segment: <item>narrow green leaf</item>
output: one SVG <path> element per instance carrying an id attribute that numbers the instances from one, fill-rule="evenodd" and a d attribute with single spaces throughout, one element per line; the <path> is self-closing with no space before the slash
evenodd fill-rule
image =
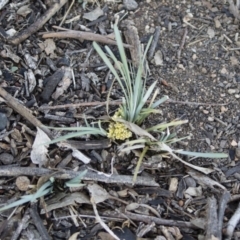
<path id="1" fill-rule="evenodd" d="M 164 96 L 164 97 L 158 100 L 154 103 L 153 103 L 151 107 L 154 108 L 158 107 L 158 106 L 169 99 L 169 97 L 168 96 Z"/>
<path id="2" fill-rule="evenodd" d="M 73 186 L 73 184 L 80 184 L 83 177 L 87 172 L 89 170 L 85 169 L 87 170 L 82 171 L 79 175 L 74 178 L 70 179 L 69 181 L 65 182 L 65 185 L 68 187 L 70 187 L 70 185 Z"/>
<path id="3" fill-rule="evenodd" d="M 195 157 L 210 158 L 227 158 L 228 156 L 228 154 L 224 153 L 206 153 L 196 152 L 192 152 L 180 150 L 172 150 L 176 153 L 177 153 L 181 154 Z"/>

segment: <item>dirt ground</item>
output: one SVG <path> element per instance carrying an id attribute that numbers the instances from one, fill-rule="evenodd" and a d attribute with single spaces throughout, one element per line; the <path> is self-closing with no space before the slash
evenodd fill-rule
<path id="1" fill-rule="evenodd" d="M 240 81 L 239 58 L 240 52 L 238 2 L 232 3 L 226 0 L 204 0 L 200 1 L 176 0 L 149 0 L 133 1 L 96 0 L 70 1 L 65 0 L 7 1 L 0 0 L 0 164 L 0 202 L 2 206 L 18 200 L 21 196 L 33 194 L 51 177 L 55 179 L 49 194 L 5 211 L 0 212 L 0 229 L 1 239 L 154 239 L 187 239 L 240 239 L 239 211 L 240 151 L 240 130 L 239 117 Z M 213 170 L 210 174 L 203 174 L 188 167 L 175 159 L 148 155 L 142 165 L 137 184 L 132 186 L 131 181 L 136 164 L 138 153 L 134 151 L 126 155 L 119 155 L 117 144 L 101 137 L 96 138 L 87 136 L 70 140 L 68 145 L 51 145 L 44 156 L 37 154 L 33 157 L 34 140 L 41 129 L 53 137 L 58 137 L 60 133 L 44 126 L 61 127 L 73 127 L 85 124 L 84 117 L 90 122 L 106 115 L 106 105 L 98 103 L 106 101 L 114 77 L 91 45 L 94 40 L 102 47 L 107 44 L 118 57 L 118 51 L 113 36 L 113 25 L 117 14 L 120 18 L 119 26 L 125 43 L 130 38 L 140 46 L 145 47 L 151 35 L 155 35 L 155 48 L 150 48 L 148 56 L 148 74 L 147 86 L 158 80 L 159 98 L 166 95 L 171 99 L 160 106 L 161 113 L 151 116 L 143 125 L 150 126 L 175 119 L 188 120 L 188 123 L 174 129 L 180 138 L 189 135 L 191 139 L 185 139 L 174 145 L 174 148 L 198 152 L 211 152 L 228 153 L 228 158 L 218 159 L 185 157 L 184 160 L 199 167 L 203 167 Z M 74 177 L 87 168 L 89 173 L 82 178 L 85 185 L 77 188 L 66 188 L 66 180 Z M 123 95 L 116 82 L 110 93 L 110 102 L 121 100 Z M 134 56 L 126 47 L 129 59 L 135 62 Z M 114 112 L 117 107 L 113 103 L 110 107 L 110 113 Z M 84 156 L 79 157 L 78 149 Z"/>

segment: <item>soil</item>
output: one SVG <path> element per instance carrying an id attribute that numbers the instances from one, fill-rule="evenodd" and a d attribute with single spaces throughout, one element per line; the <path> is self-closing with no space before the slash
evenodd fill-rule
<path id="1" fill-rule="evenodd" d="M 112 231 L 120 239 L 240 239 L 239 212 L 239 189 L 240 129 L 239 118 L 240 81 L 239 56 L 240 52 L 239 23 L 236 14 L 226 0 L 179 1 L 149 0 L 136 1 L 75 1 L 71 7 L 71 1 L 37 1 L 9 1 L 0 11 L 0 29 L 2 41 L 0 43 L 0 155 L 1 168 L 0 172 L 1 192 L 0 202 L 3 206 L 17 200 L 21 196 L 31 194 L 51 177 L 55 178 L 51 194 L 31 203 L 26 203 L 2 212 L 0 217 L 1 225 L 0 229 L 1 239 L 114 239 Z M 106 106 L 98 102 L 106 102 L 110 89 L 110 115 L 118 108 L 112 102 L 121 100 L 123 94 L 116 82 L 111 90 L 113 77 L 97 53 L 92 46 L 92 41 L 113 33 L 112 25 L 118 12 L 120 19 L 119 28 L 124 32 L 131 25 L 135 30 L 130 31 L 145 48 L 151 35 L 156 34 L 156 28 L 160 29 L 160 34 L 152 57 L 148 57 L 149 72 L 147 86 L 158 80 L 159 97 L 166 95 L 171 99 L 160 106 L 161 113 L 148 118 L 144 125 L 152 126 L 164 121 L 168 122 L 177 119 L 188 120 L 188 123 L 173 129 L 179 137 L 192 136 L 173 145 L 174 148 L 197 152 L 211 152 L 228 153 L 230 157 L 219 159 L 185 157 L 184 160 L 196 166 L 208 168 L 213 170 L 211 174 L 204 174 L 193 170 L 177 160 L 170 158 L 157 159 L 157 165 L 152 165 L 153 157 L 150 153 L 144 160 L 137 185 L 132 186 L 131 181 L 139 152 L 132 151 L 127 155 L 120 155 L 117 149 L 118 143 L 109 141 L 105 139 L 86 136 L 69 141 L 72 147 L 55 145 L 51 145 L 47 153 L 47 162 L 40 163 L 32 160 L 33 143 L 37 133 L 37 127 L 55 137 L 59 136 L 59 131 L 47 129 L 42 125 L 56 127 L 69 127 L 85 125 L 84 117 L 90 122 L 106 115 Z M 9 36 L 10 30 L 15 30 L 16 34 L 29 33 L 32 24 L 37 24 L 46 11 L 62 4 L 58 11 L 41 27 L 23 40 L 15 42 L 19 35 Z M 93 172 L 82 181 L 85 185 L 78 188 L 66 189 L 64 183 L 87 167 Z M 64 34 L 65 29 L 99 34 L 92 39 L 69 38 L 70 32 Z M 117 47 L 108 38 L 105 44 L 99 40 L 100 46 L 108 45 L 118 57 Z M 229 228 L 229 221 L 235 212 L 238 219 L 231 234 Z M 81 151 L 89 163 L 84 164 L 74 152 L 73 147 Z M 49 32 L 63 33 L 62 37 L 46 37 Z M 117 176 L 115 180 L 108 180 L 111 171 Z M 129 59 L 135 60 L 126 47 Z M 45 213 L 53 202 L 57 205 Z M 123 34 L 124 43 L 129 38 Z M 128 19 L 127 26 L 121 24 Z M 102 221 L 107 224 L 108 229 L 104 227 Z M 94 208 L 95 202 L 99 216 Z M 58 26 L 64 29 L 57 29 L 53 26 Z M 25 111 L 32 113 L 30 117 Z"/>

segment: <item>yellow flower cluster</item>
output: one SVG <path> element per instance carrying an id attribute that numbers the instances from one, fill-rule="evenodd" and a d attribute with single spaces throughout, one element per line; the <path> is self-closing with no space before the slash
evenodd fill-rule
<path id="1" fill-rule="evenodd" d="M 132 132 L 128 130 L 124 124 L 119 122 L 111 122 L 109 126 L 107 137 L 114 140 L 116 139 L 117 140 L 124 140 L 131 137 L 132 136 Z"/>
<path id="2" fill-rule="evenodd" d="M 132 132 L 128 130 L 126 126 L 122 123 L 117 121 L 118 118 L 122 118 L 122 110 L 120 107 L 115 113 L 112 118 L 113 122 L 110 123 L 108 131 L 108 138 L 115 140 L 124 140 L 131 137 L 132 136 Z"/>

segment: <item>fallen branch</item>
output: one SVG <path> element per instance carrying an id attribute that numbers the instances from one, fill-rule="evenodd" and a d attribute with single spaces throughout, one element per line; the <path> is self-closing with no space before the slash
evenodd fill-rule
<path id="1" fill-rule="evenodd" d="M 42 28 L 45 23 L 53 16 L 62 8 L 62 6 L 66 4 L 67 0 L 59 0 L 50 7 L 36 22 L 31 25 L 26 29 L 14 36 L 8 39 L 8 42 L 12 44 L 17 45 Z"/>
<path id="2" fill-rule="evenodd" d="M 219 239 L 218 236 L 219 235 L 221 235 L 221 231 L 219 234 L 218 229 L 219 229 L 218 226 L 217 208 L 217 203 L 216 198 L 212 197 L 208 197 L 207 204 L 207 208 L 206 213 L 207 211 L 206 228 L 206 234 L 205 238 L 206 240 L 211 239 Z"/>
<path id="3" fill-rule="evenodd" d="M 231 198 L 231 194 L 227 191 L 225 190 L 221 196 L 220 200 L 219 198 L 218 217 L 218 226 L 219 240 L 223 239 L 222 238 L 222 234 L 223 222 L 225 210 L 227 206 L 227 204 Z"/>
<path id="4" fill-rule="evenodd" d="M 8 93 L 1 87 L 0 88 L 0 96 L 5 99 L 7 105 L 17 112 L 23 117 L 36 127 L 38 127 L 51 137 L 51 131 L 42 124 L 37 118 L 33 116 L 30 110 L 20 103 L 19 104 L 18 100 L 13 97 Z"/>
<path id="5" fill-rule="evenodd" d="M 225 240 L 231 240 L 232 238 L 232 237 L 234 230 L 240 219 L 240 202 L 235 212 L 231 218 L 230 219 L 227 225 L 227 229 L 226 232 L 227 238 L 226 236 Z"/>
<path id="6" fill-rule="evenodd" d="M 79 175 L 81 172 L 72 171 L 68 170 L 53 170 L 41 168 L 29 167 L 10 167 L 6 166 L 8 167 L 1 167 L 0 170 L 0 177 L 6 176 L 5 177 L 24 175 L 27 176 L 35 176 L 52 175 L 54 178 L 59 179 L 71 179 Z M 107 183 L 123 184 L 128 185 L 132 185 L 132 176 L 124 175 L 112 175 L 109 177 L 103 176 L 105 175 L 100 175 L 96 173 L 89 170 L 88 171 L 82 178 L 82 180 L 93 181 L 97 181 Z M 135 184 L 135 185 L 150 186 L 160 186 L 156 183 L 154 179 L 149 177 L 138 176 L 137 180 Z"/>
<path id="7" fill-rule="evenodd" d="M 55 32 L 45 33 L 41 36 L 44 38 L 70 38 L 86 40 L 99 42 L 101 43 L 108 44 L 117 45 L 116 41 L 107 36 L 93 33 L 91 32 L 78 31 L 74 30 L 70 30 L 63 28 L 55 26 L 52 27 L 55 28 L 59 30 L 63 30 L 64 31 Z M 128 48 L 131 46 L 127 44 L 123 44 L 125 48 L 126 47 Z"/>
<path id="8" fill-rule="evenodd" d="M 61 109 L 68 108 L 73 107 L 73 108 L 89 106 L 95 106 L 99 105 L 99 106 L 108 104 L 111 105 L 118 105 L 122 104 L 122 101 L 110 101 L 108 102 L 88 102 L 67 104 L 52 106 L 41 106 L 40 105 L 39 110 L 44 110 Z M 207 103 L 182 101 L 177 101 L 170 99 L 169 99 L 165 102 L 168 103 L 173 103 L 185 105 L 197 105 L 202 106 L 200 105 L 209 106 L 224 106 L 229 104 L 231 103 Z"/>
<path id="9" fill-rule="evenodd" d="M 199 228 L 190 222 L 188 222 L 173 220 L 169 220 L 156 217 L 150 216 L 146 216 L 141 214 L 137 214 L 126 211 L 125 210 L 125 215 L 130 219 L 135 221 L 147 223 L 151 223 L 154 222 L 155 224 L 167 226 L 175 226 L 181 228 L 190 228 L 197 229 Z"/>

